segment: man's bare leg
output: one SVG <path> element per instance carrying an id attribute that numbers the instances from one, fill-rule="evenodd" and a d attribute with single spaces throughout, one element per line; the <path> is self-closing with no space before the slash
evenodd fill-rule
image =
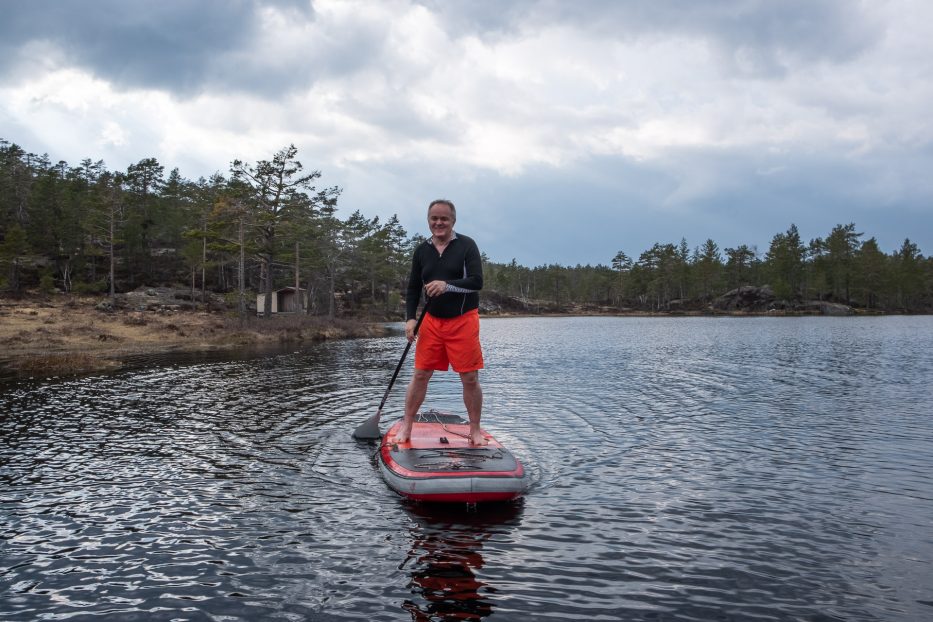
<path id="1" fill-rule="evenodd" d="M 483 397 L 478 377 L 478 371 L 462 372 L 460 376 L 463 387 L 463 398 L 468 414 L 470 427 L 469 436 L 469 442 L 473 445 L 487 445 L 488 443 L 481 431 L 480 425 Z"/>
<path id="2" fill-rule="evenodd" d="M 414 419 L 425 398 L 429 381 L 433 374 L 433 370 L 422 370 L 416 368 L 406 391 L 405 407 L 405 411 L 401 428 L 396 436 L 396 441 L 400 443 L 407 442 L 410 437 Z"/>

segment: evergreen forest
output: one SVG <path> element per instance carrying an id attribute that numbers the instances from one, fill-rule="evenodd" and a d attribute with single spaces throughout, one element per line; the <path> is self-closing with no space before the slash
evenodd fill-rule
<path id="1" fill-rule="evenodd" d="M 85 159 L 75 165 L 27 152 L 16 144 L 0 139 L 0 291 L 16 297 L 28 291 L 113 295 L 140 287 L 161 285 L 190 288 L 194 300 L 221 293 L 242 315 L 255 308 L 256 294 L 293 286 L 302 293 L 302 306 L 310 315 L 399 318 L 412 247 L 425 238 L 406 232 L 395 215 L 384 222 L 357 212 L 341 217 L 338 213 L 339 187 L 320 187 L 322 171 L 304 169 L 293 145 L 253 164 L 234 159 L 226 173 L 190 181 L 176 167 L 168 172 L 155 158 L 146 158 L 122 171 L 109 170 L 102 160 Z M 804 241 L 795 225 L 774 235 L 764 252 L 748 245 L 721 249 L 712 238 L 692 248 L 684 237 L 677 243 L 656 243 L 636 256 L 619 250 L 606 264 L 566 266 L 553 264 L 530 267 L 484 259 L 485 293 L 495 299 L 533 302 L 548 308 L 651 311 L 704 310 L 721 295 L 741 287 L 768 287 L 778 301 L 828 301 L 876 312 L 930 312 L 933 308 L 933 258 L 926 258 L 909 238 L 893 253 L 885 253 L 874 239 L 848 223 L 836 225 L 825 237 Z"/>

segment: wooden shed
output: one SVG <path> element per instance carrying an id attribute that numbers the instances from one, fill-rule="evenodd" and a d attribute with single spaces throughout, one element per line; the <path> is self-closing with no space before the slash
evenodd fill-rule
<path id="1" fill-rule="evenodd" d="M 303 311 L 305 307 L 305 301 L 307 290 L 293 287 L 286 287 L 275 291 L 272 294 L 271 313 L 297 313 Z M 263 315 L 265 311 L 265 294 L 261 293 L 257 295 L 257 315 Z"/>

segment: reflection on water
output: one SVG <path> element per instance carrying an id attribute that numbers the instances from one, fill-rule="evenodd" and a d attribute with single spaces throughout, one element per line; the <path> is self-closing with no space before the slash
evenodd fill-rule
<path id="1" fill-rule="evenodd" d="M 0 390 L 0 620 L 569 620 L 926 620 L 933 614 L 933 524 L 933 424 L 928 411 L 933 398 L 933 317 L 902 318 L 591 318 L 484 320 L 486 426 L 523 461 L 534 482 L 522 503 L 467 509 L 412 505 L 393 494 L 378 476 L 374 444 L 351 441 L 350 432 L 375 411 L 404 343 L 401 336 L 317 345 L 310 350 L 237 360 L 189 360 L 70 380 L 7 382 Z M 431 385 L 427 406 L 462 412 L 460 384 L 455 374 L 438 374 Z M 401 413 L 407 368 L 387 405 L 383 428 Z"/>
<path id="2" fill-rule="evenodd" d="M 520 525 L 521 502 L 493 504 L 465 512 L 463 508 L 412 504 L 409 508 L 414 520 L 410 526 L 411 548 L 400 568 L 411 573 L 412 598 L 403 602 L 403 608 L 410 613 L 413 621 L 419 622 L 442 619 L 463 620 L 479 620 L 493 613 L 496 588 L 478 577 L 484 566 L 482 547 L 492 536 L 509 538 L 509 531 Z"/>

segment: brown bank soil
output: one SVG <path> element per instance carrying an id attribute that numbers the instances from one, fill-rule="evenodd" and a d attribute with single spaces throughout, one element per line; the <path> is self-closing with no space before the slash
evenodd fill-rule
<path id="1" fill-rule="evenodd" d="M 76 374 L 120 368 L 127 357 L 150 354 L 199 352 L 290 344 L 300 344 L 329 339 L 377 336 L 385 331 L 382 324 L 350 320 L 329 321 L 302 315 L 275 316 L 269 319 L 250 317 L 243 323 L 231 312 L 198 310 L 189 305 L 167 304 L 134 304 L 125 300 L 114 308 L 107 304 L 108 298 L 55 295 L 46 297 L 28 296 L 18 299 L 0 297 L 0 367 L 22 374 L 45 376 Z"/>

